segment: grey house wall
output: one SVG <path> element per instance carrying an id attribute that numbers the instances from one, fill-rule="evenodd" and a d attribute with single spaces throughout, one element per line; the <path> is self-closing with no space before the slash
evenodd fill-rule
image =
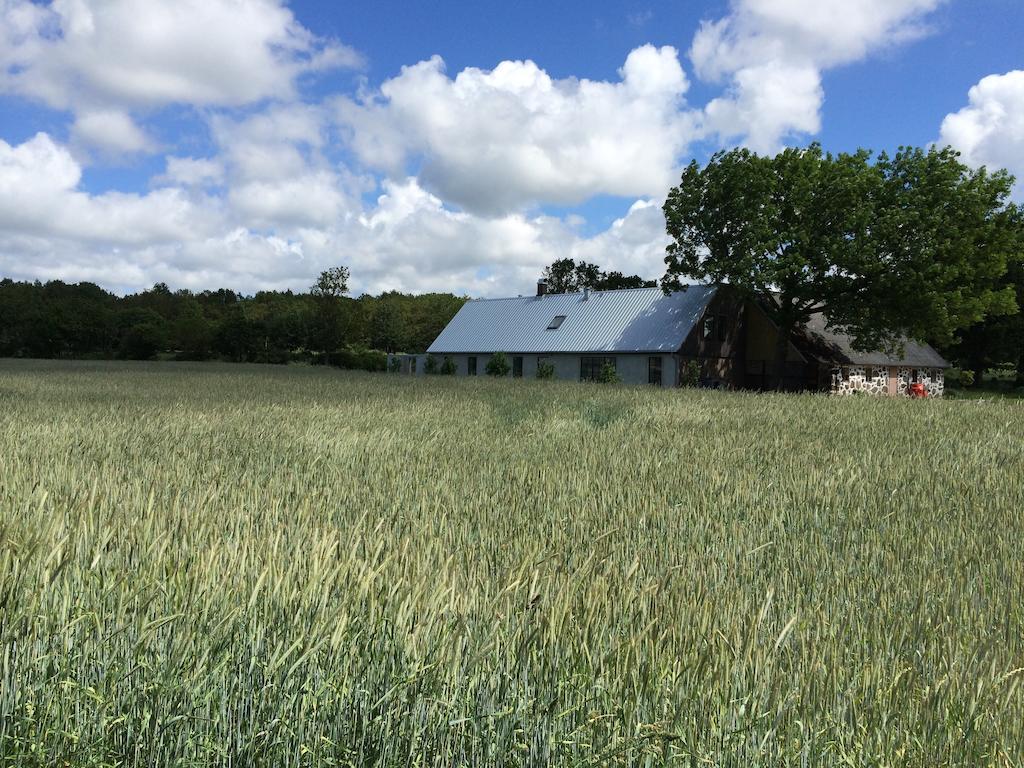
<path id="1" fill-rule="evenodd" d="M 539 359 L 554 365 L 556 379 L 579 381 L 581 358 L 592 356 L 613 357 L 616 361 L 616 370 L 623 383 L 632 384 L 648 384 L 648 362 L 650 357 L 660 356 L 662 360 L 662 382 L 665 387 L 675 386 L 678 380 L 678 366 L 676 356 L 669 354 L 653 355 L 632 353 L 622 354 L 594 353 L 594 355 L 564 354 L 549 354 L 545 355 L 523 354 L 523 379 L 535 379 Z M 435 355 L 440 367 L 445 357 L 450 357 L 456 366 L 456 375 L 463 376 L 468 375 L 468 354 L 454 354 L 450 355 Z M 491 354 L 477 354 L 477 376 L 486 376 L 486 366 Z M 510 353 L 506 355 L 511 369 L 514 355 Z"/>

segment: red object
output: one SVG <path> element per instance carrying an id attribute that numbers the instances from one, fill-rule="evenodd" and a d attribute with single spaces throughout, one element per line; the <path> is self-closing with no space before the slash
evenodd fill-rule
<path id="1" fill-rule="evenodd" d="M 910 396 L 916 398 L 923 398 L 927 397 L 927 392 L 924 384 L 920 382 L 915 382 L 910 384 L 909 390 L 910 392 Z"/>

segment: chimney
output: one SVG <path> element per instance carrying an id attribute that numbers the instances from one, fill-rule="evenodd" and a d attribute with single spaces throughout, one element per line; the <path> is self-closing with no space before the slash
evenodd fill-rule
<path id="1" fill-rule="evenodd" d="M 548 287 L 545 280 L 541 279 L 537 283 L 536 294 L 538 298 L 547 294 Z"/>
<path id="2" fill-rule="evenodd" d="M 585 301 L 589 300 L 590 296 L 590 288 L 588 287 L 584 287 L 583 294 L 583 300 Z"/>

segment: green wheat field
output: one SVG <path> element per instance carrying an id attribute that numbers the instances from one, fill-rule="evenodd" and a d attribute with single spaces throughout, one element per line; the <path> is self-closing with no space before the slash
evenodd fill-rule
<path id="1" fill-rule="evenodd" d="M 1024 766 L 1024 402 L 922 401 L 743 394 L 530 381 L 402 377 L 299 367 L 1 361 L 0 366 L 0 765 L 22 766 Z"/>

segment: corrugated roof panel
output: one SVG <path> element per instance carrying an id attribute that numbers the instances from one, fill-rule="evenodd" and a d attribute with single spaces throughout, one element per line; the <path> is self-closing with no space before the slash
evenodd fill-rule
<path id="1" fill-rule="evenodd" d="M 475 300 L 466 303 L 428 349 L 429 353 L 441 354 L 506 352 L 510 353 L 643 352 L 673 352 L 679 349 L 715 292 L 715 286 L 693 285 L 667 296 L 659 287 L 590 292 L 588 299 L 581 293 Z M 560 315 L 566 316 L 558 329 L 548 330 L 553 318 Z"/>

